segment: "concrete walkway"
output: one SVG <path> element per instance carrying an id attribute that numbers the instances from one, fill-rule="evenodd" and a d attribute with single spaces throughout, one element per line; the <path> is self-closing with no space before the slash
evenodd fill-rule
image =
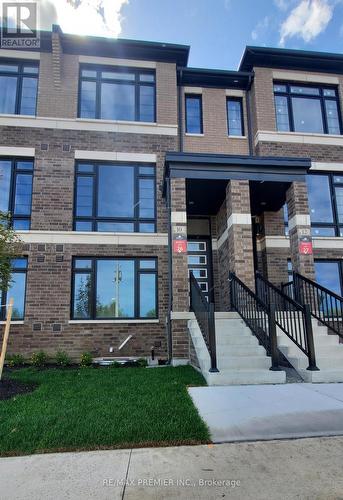
<path id="1" fill-rule="evenodd" d="M 52 454 L 0 459 L 0 500 L 55 500 L 122 499 L 137 500 L 152 499 L 161 500 L 186 499 L 209 500 L 223 498 L 242 500 L 264 500 L 268 498 L 275 500 L 307 499 L 312 500 L 335 500 L 343 497 L 342 457 L 343 453 L 343 438 L 318 438 L 300 440 L 247 443 L 237 443 L 203 446 Z"/>
<path id="2" fill-rule="evenodd" d="M 190 388 L 189 392 L 202 417 L 209 427 L 213 443 L 301 437 L 343 435 L 343 384 L 312 384 L 302 383 L 300 384 L 211 387 L 198 387 Z"/>

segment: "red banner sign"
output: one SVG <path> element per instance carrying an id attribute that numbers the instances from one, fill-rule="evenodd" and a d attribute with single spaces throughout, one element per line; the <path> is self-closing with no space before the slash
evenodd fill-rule
<path id="1" fill-rule="evenodd" d="M 178 254 L 182 254 L 187 253 L 187 240 L 174 240 L 173 243 L 173 252 Z"/>
<path id="2" fill-rule="evenodd" d="M 305 255 L 311 255 L 313 254 L 313 250 L 312 243 L 311 241 L 300 241 L 299 246 L 299 253 Z"/>

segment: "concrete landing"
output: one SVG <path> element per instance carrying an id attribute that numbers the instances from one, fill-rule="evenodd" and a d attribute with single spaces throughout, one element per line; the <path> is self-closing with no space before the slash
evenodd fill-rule
<path id="1" fill-rule="evenodd" d="M 209 427 L 213 442 L 217 443 L 224 442 L 322 436 L 343 435 L 343 383 L 325 384 L 294 383 L 283 385 L 237 386 L 213 387 L 197 387 L 189 388 L 189 392 L 201 416 Z"/>

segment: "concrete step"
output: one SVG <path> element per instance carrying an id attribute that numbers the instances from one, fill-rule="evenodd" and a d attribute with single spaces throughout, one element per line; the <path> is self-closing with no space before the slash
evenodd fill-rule
<path id="1" fill-rule="evenodd" d="M 255 345 L 229 345 L 223 345 L 217 346 L 217 356 L 238 356 L 236 357 L 245 356 L 249 356 L 260 355 L 265 356 L 266 352 L 263 346 Z"/>
<path id="2" fill-rule="evenodd" d="M 339 339 L 337 335 L 334 335 L 323 334 L 319 335 L 314 335 L 314 340 L 315 346 L 330 345 L 334 346 L 339 344 Z M 289 345 L 295 345 L 293 341 L 283 333 L 278 333 L 277 336 L 278 344 Z"/>
<path id="3" fill-rule="evenodd" d="M 218 347 L 224 345 L 251 345 L 258 346 L 259 344 L 258 340 L 255 336 L 251 335 L 250 336 L 244 335 L 238 335 L 236 336 L 216 336 L 216 343 Z"/>
<path id="4" fill-rule="evenodd" d="M 208 385 L 237 385 L 276 384 L 285 383 L 286 379 L 286 373 L 283 371 L 274 371 L 263 369 L 253 369 L 241 370 L 225 369 L 217 373 L 209 373 L 204 374 L 207 381 Z"/>
<path id="5" fill-rule="evenodd" d="M 271 358 L 264 355 L 246 356 L 239 356 L 218 356 L 218 369 L 236 369 L 240 370 L 249 369 L 263 369 L 261 368 L 269 369 L 271 366 Z"/>
<path id="6" fill-rule="evenodd" d="M 310 371 L 305 369 L 301 369 L 297 370 L 299 374 L 305 382 L 316 383 L 343 383 L 343 369 L 338 369 L 332 368 L 334 369 L 328 369 L 316 371 Z"/>
<path id="7" fill-rule="evenodd" d="M 343 370 L 343 356 L 330 356 L 324 357 L 320 356 L 316 356 L 316 361 L 317 367 L 321 370 L 334 369 Z M 292 356 L 288 355 L 287 358 L 291 364 L 295 369 L 306 369 L 308 366 L 308 360 L 307 356 L 303 355 Z"/>

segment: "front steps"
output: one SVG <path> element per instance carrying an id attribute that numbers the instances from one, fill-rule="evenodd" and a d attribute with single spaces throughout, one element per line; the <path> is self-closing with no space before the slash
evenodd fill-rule
<path id="1" fill-rule="evenodd" d="M 271 358 L 267 356 L 264 348 L 260 346 L 257 339 L 236 313 L 216 313 L 215 317 L 216 329 L 217 357 L 218 373 L 213 373 L 209 372 L 210 366 L 210 357 L 199 327 L 195 319 L 189 320 L 188 325 L 189 330 L 198 359 L 201 371 L 209 385 L 234 385 L 257 384 L 271 384 L 284 383 L 286 379 L 286 375 L 284 371 L 272 371 L 269 369 L 271 365 Z"/>
<path id="2" fill-rule="evenodd" d="M 327 327 L 318 324 L 317 320 L 313 319 L 312 324 L 317 366 L 320 371 L 310 371 L 306 369 L 308 365 L 308 358 L 278 327 L 277 330 L 278 345 L 279 349 L 305 382 L 321 382 L 325 383 L 334 382 L 343 382 L 343 344 L 339 344 L 339 337 L 333 334 L 329 334 Z"/>

